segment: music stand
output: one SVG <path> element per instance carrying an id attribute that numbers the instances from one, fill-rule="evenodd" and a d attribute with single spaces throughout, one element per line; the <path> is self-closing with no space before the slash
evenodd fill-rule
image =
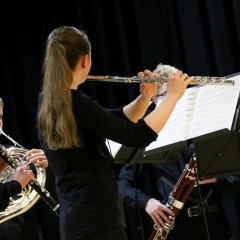
<path id="1" fill-rule="evenodd" d="M 195 151 L 197 163 L 197 172 L 199 180 L 210 178 L 227 176 L 232 175 L 240 175 L 240 117 L 239 113 L 240 105 L 240 100 L 239 98 L 232 127 L 232 131 L 222 135 L 206 140 L 199 141 L 195 141 Z"/>
<path id="2" fill-rule="evenodd" d="M 197 164 L 197 170 L 198 178 L 201 180 L 209 178 L 229 176 L 232 175 L 240 175 L 240 113 L 239 115 L 240 107 L 240 98 L 238 102 L 233 122 L 231 131 L 225 129 L 215 132 L 211 133 L 183 142 L 173 144 L 159 148 L 151 150 L 152 151 L 143 152 L 143 156 L 148 157 L 158 154 L 162 153 L 167 150 L 170 152 L 175 150 L 182 151 L 179 149 L 183 149 L 184 145 L 186 146 L 194 142 L 194 150 L 196 158 Z"/>
<path id="3" fill-rule="evenodd" d="M 198 142 L 195 143 L 195 151 L 197 163 L 197 167 L 198 171 L 197 171 L 199 179 L 204 179 L 217 177 L 221 177 L 231 175 L 240 175 L 240 130 L 235 131 L 209 140 L 208 141 Z"/>
<path id="4" fill-rule="evenodd" d="M 147 156 L 144 156 L 143 152 L 144 154 L 145 149 L 138 149 L 135 154 L 130 160 L 131 163 L 173 163 L 178 161 L 179 160 L 179 156 L 183 149 L 182 147 L 176 147 L 170 151 L 168 150 L 159 152 L 155 154 Z"/>
<path id="5" fill-rule="evenodd" d="M 136 163 L 167 163 L 165 162 L 172 163 L 178 161 L 179 155 L 183 148 L 181 144 L 181 147 L 176 147 L 170 150 L 169 152 L 169 149 L 164 150 L 159 152 L 159 151 L 155 154 L 154 155 L 144 156 L 144 154 L 145 148 L 138 149 L 119 144 L 115 142 L 108 140 L 107 139 L 106 143 L 113 158 L 115 164 Z"/>

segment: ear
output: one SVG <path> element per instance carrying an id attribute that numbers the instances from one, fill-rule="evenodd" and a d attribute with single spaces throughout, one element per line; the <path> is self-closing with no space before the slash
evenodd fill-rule
<path id="1" fill-rule="evenodd" d="M 82 67 L 83 68 L 87 68 L 89 66 L 90 62 L 90 55 L 88 54 L 81 56 L 80 62 Z"/>

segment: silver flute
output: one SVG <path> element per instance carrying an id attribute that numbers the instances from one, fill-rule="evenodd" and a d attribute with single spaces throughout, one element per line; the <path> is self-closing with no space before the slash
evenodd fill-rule
<path id="1" fill-rule="evenodd" d="M 132 83 L 151 83 L 156 82 L 161 84 L 168 81 L 168 77 L 166 76 L 160 76 L 159 78 L 139 77 L 134 76 L 132 77 L 108 76 L 110 75 L 102 76 L 96 76 L 88 75 L 86 80 L 89 81 L 98 81 L 113 82 Z M 193 81 L 188 84 L 193 85 L 234 85 L 234 81 L 232 80 L 228 80 L 224 77 L 217 77 L 199 76 L 191 76 L 192 79 L 193 77 Z"/>

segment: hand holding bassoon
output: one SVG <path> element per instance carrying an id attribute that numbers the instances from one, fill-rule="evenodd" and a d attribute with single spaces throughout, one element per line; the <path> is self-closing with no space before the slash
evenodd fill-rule
<path id="1" fill-rule="evenodd" d="M 174 212 L 169 208 L 163 204 L 159 201 L 154 198 L 150 198 L 152 199 L 149 199 L 146 205 L 145 210 L 150 216 L 158 228 L 159 227 L 166 227 L 166 223 L 170 225 L 170 221 L 169 216 L 174 216 Z"/>
<path id="2" fill-rule="evenodd" d="M 198 185 L 202 185 L 212 183 L 216 183 L 217 179 L 218 178 L 208 178 L 210 179 L 205 179 L 197 182 Z M 193 181 L 197 181 L 197 179 L 195 175 L 196 175 L 195 173 L 195 169 L 192 169 L 192 175 L 190 176 L 189 177 L 190 180 Z"/>

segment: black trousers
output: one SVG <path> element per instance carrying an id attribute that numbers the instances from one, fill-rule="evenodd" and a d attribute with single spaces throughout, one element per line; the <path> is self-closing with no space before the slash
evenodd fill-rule
<path id="1" fill-rule="evenodd" d="M 86 239 L 87 240 L 127 240 L 127 237 L 124 229 L 122 228 L 115 228 L 117 229 L 112 229 L 105 231 L 97 233 L 97 234 L 90 238 Z"/>

